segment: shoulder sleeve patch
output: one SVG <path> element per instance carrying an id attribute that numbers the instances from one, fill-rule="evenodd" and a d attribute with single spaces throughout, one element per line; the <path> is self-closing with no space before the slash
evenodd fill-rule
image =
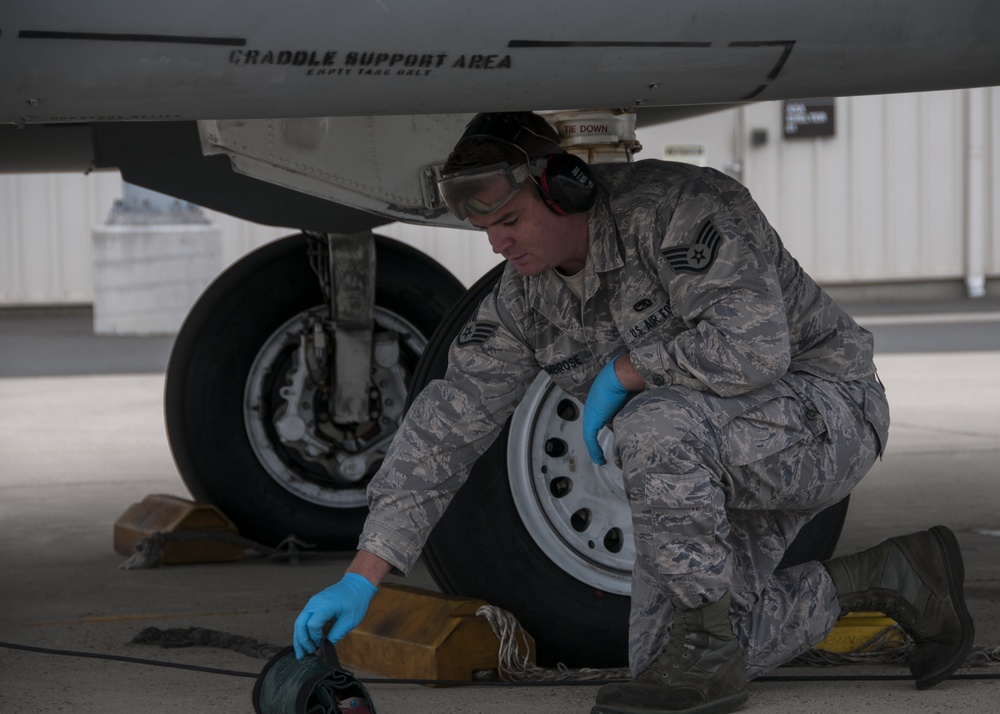
<path id="1" fill-rule="evenodd" d="M 673 270 L 678 273 L 700 274 L 707 272 L 714 262 L 718 254 L 718 249 L 722 236 L 711 221 L 707 220 L 700 229 L 697 239 L 690 244 L 663 249 L 662 253 Z"/>
<path id="2" fill-rule="evenodd" d="M 456 338 L 457 345 L 466 346 L 481 344 L 491 337 L 498 327 L 497 323 L 486 321 L 477 321 L 473 319 L 466 323 Z"/>

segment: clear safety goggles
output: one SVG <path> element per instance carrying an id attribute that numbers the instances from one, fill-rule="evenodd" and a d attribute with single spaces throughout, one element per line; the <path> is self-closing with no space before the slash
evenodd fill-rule
<path id="1" fill-rule="evenodd" d="M 442 177 L 437 183 L 440 194 L 449 210 L 460 220 L 464 220 L 472 213 L 483 215 L 494 213 L 515 196 L 530 175 L 530 168 L 528 163 L 512 166 L 507 163 L 498 163 L 479 169 L 451 174 Z"/>

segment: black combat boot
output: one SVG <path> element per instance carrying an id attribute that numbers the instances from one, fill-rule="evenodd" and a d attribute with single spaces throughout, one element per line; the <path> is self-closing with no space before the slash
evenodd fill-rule
<path id="1" fill-rule="evenodd" d="M 729 617 L 730 597 L 728 592 L 720 601 L 694 609 L 687 609 L 674 600 L 673 623 L 668 642 L 661 655 L 645 670 L 630 682 L 609 684 L 601 687 L 591 714 L 718 714 L 734 711 L 748 699 L 747 684 L 741 647 L 733 631 Z"/>
<path id="2" fill-rule="evenodd" d="M 913 639 L 916 645 L 908 663 L 918 689 L 926 689 L 948 678 L 965 660 L 973 644 L 974 625 L 964 600 L 964 566 L 957 540 L 949 528 L 937 526 L 925 531 L 890 539 L 871 549 L 846 557 L 829 560 L 824 563 L 834 582 L 841 607 L 845 612 L 871 610 L 883 612 L 896 621 Z"/>

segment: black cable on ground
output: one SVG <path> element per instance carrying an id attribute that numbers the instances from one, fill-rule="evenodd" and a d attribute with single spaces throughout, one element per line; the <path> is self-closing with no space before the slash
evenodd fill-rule
<path id="1" fill-rule="evenodd" d="M 5 642 L 0 642 L 0 647 L 4 648 L 41 654 L 105 660 L 194 671 L 204 673 L 256 679 L 259 673 L 230 670 L 116 655 L 45 648 Z M 464 680 L 445 680 L 366 678 L 357 678 L 366 685 L 384 684 L 388 685 L 411 684 L 427 686 L 504 686 L 513 687 L 534 686 L 538 687 L 599 685 L 622 681 L 615 679 L 540 681 Z M 756 678 L 752 682 L 772 683 L 777 682 L 860 682 L 905 681 L 913 680 L 913 676 L 901 675 L 770 675 Z M 954 674 L 949 680 L 1000 680 L 1000 673 L 978 674 Z"/>
<path id="2" fill-rule="evenodd" d="M 290 535 L 275 549 L 236 535 L 214 532 L 193 532 L 165 533 L 157 532 L 137 542 L 131 557 L 119 567 L 127 569 L 156 567 L 161 564 L 164 546 L 167 541 L 213 540 L 236 544 L 268 558 L 298 564 L 301 558 L 316 558 L 341 557 L 343 553 L 313 551 L 313 546 Z M 157 628 L 148 628 L 132 642 L 138 644 L 158 644 L 165 647 L 196 645 L 233 649 L 252 656 L 265 656 L 276 647 L 258 643 L 254 640 L 212 630 L 197 628 L 164 631 Z M 513 686 L 599 685 L 612 682 L 622 682 L 621 678 L 592 679 L 504 680 L 483 679 L 467 680 L 358 679 L 365 684 L 412 684 L 442 686 L 496 685 Z M 0 647 L 60 655 L 98 658 L 235 676 L 257 678 L 257 674 L 214 669 L 120 656 L 50 650 L 0 642 Z M 906 681 L 914 678 L 907 675 L 771 675 L 755 678 L 755 682 L 892 681 Z M 825 667 L 864 662 L 867 655 L 883 656 L 879 651 L 864 651 L 853 663 L 834 653 L 812 652 L 807 653 L 791 664 Z M 1000 646 L 979 653 L 979 666 L 996 663 L 1000 657 Z M 968 680 L 987 680 L 1000 679 L 1000 673 L 978 674 L 955 674 L 949 679 Z M 900 662 L 907 654 L 905 648 L 896 648 L 894 655 Z M 891 628 L 887 628 L 878 637 L 886 636 Z"/>
<path id="3" fill-rule="evenodd" d="M 206 673 L 252 678 L 256 679 L 259 674 L 253 673 L 191 665 L 102 653 L 93 653 L 56 649 L 45 648 L 5 642 L 0 642 L 0 647 L 10 649 L 42 654 L 106 660 L 195 671 Z"/>

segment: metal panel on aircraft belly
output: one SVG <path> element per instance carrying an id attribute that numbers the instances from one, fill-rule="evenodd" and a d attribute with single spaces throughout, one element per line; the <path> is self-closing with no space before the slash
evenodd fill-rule
<path id="1" fill-rule="evenodd" d="M 439 202 L 433 175 L 423 170 L 434 165 L 441 166 L 472 115 L 420 115 L 403 117 L 357 117 L 220 121 L 203 121 L 198 124 L 206 154 L 224 153 L 230 156 L 235 171 L 319 197 L 397 219 L 456 226 L 464 225 L 453 218 Z"/>

